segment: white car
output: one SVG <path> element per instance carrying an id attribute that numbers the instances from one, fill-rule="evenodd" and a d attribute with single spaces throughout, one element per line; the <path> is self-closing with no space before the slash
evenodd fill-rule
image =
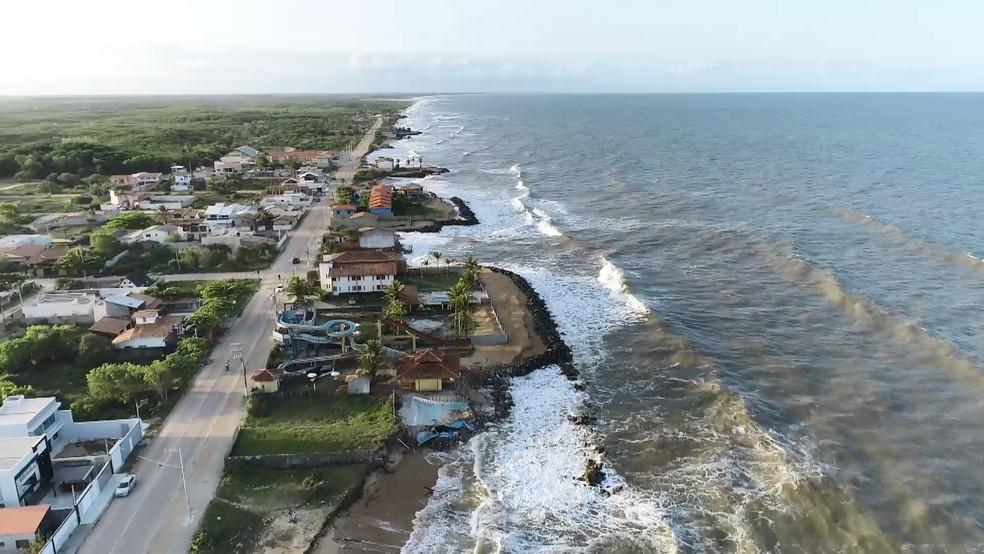
<path id="1" fill-rule="evenodd" d="M 128 496 L 135 486 L 136 478 L 134 474 L 125 474 L 115 490 L 114 495 L 116 497 L 124 497 Z"/>

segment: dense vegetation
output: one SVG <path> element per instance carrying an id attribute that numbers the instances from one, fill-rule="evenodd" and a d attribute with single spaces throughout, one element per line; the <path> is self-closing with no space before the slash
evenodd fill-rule
<path id="1" fill-rule="evenodd" d="M 372 116 L 378 113 L 393 114 L 407 105 L 402 102 L 313 97 L 122 98 L 56 98 L 0 100 L 0 178 L 41 179 L 53 176 L 52 180 L 68 185 L 94 173 L 103 175 L 141 171 L 164 171 L 173 161 L 193 166 L 209 163 L 229 150 L 242 144 L 337 150 L 351 146 L 371 123 Z"/>

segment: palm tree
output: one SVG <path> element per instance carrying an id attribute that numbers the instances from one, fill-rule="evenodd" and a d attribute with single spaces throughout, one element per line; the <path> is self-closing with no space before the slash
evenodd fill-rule
<path id="1" fill-rule="evenodd" d="M 377 374 L 382 364 L 382 348 L 379 340 L 375 339 L 367 340 L 365 348 L 362 353 L 360 360 L 359 374 L 368 377 L 371 383 L 375 382 Z"/>
<path id="2" fill-rule="evenodd" d="M 443 255 L 440 251 L 433 251 L 429 254 L 434 258 L 436 266 L 439 268 L 440 266 L 440 262 Z"/>
<path id="3" fill-rule="evenodd" d="M 164 225 L 168 223 L 168 211 L 166 206 L 162 205 L 158 209 L 158 213 L 161 221 Z"/>
<path id="4" fill-rule="evenodd" d="M 472 271 L 476 276 L 481 271 L 481 267 L 478 261 L 472 254 L 468 254 L 464 260 L 466 270 Z"/>
<path id="5" fill-rule="evenodd" d="M 460 281 L 451 289 L 452 321 L 454 325 L 455 333 L 458 337 L 467 337 L 473 326 L 470 310 L 471 289 L 467 287 L 466 282 Z"/>
<path id="6" fill-rule="evenodd" d="M 295 299 L 296 302 L 306 304 L 309 299 L 318 295 L 313 284 L 308 280 L 299 276 L 293 276 L 288 282 L 285 288 L 286 292 Z"/>
<path id="7" fill-rule="evenodd" d="M 384 298 L 386 302 L 384 308 L 383 313 L 385 318 L 402 323 L 407 311 L 406 306 L 400 297 L 403 286 L 399 281 L 395 281 L 387 286 L 384 292 Z"/>

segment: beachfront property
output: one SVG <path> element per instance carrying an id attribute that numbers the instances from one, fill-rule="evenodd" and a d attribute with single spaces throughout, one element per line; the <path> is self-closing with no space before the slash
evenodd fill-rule
<path id="1" fill-rule="evenodd" d="M 406 263 L 401 253 L 372 250 L 353 250 L 325 255 L 319 267 L 320 282 L 323 289 L 335 294 L 342 294 L 380 292 L 395 280 L 395 276 L 406 271 Z"/>
<path id="2" fill-rule="evenodd" d="M 364 249 L 391 249 L 397 247 L 396 233 L 389 230 L 372 227 L 367 227 L 358 229 L 358 247 Z"/>
<path id="3" fill-rule="evenodd" d="M 311 150 L 299 149 L 291 147 L 281 148 L 271 148 L 266 149 L 264 153 L 269 161 L 276 163 L 296 162 L 304 166 L 311 166 L 321 169 L 330 167 L 335 157 L 335 153 L 327 150 Z"/>
<path id="4" fill-rule="evenodd" d="M 393 186 L 378 184 L 372 187 L 368 205 L 368 213 L 378 216 L 393 216 Z"/>
<path id="5" fill-rule="evenodd" d="M 389 157 L 378 157 L 373 164 L 375 168 L 381 171 L 392 171 L 396 166 L 396 162 L 393 158 Z"/>
<path id="6" fill-rule="evenodd" d="M 458 356 L 440 352 L 433 349 L 423 349 L 411 355 L 402 357 L 397 368 L 397 373 L 401 386 L 412 391 L 423 392 L 442 391 L 448 386 L 453 387 L 455 380 L 459 378 L 461 374 L 460 358 Z"/>

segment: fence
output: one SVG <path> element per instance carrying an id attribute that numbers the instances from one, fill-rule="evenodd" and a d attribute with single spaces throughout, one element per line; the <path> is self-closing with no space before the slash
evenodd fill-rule
<path id="1" fill-rule="evenodd" d="M 65 546 L 75 529 L 82 523 L 93 523 L 107 503 L 97 504 L 102 494 L 107 493 L 108 486 L 115 472 L 121 468 L 143 436 L 140 420 L 130 419 L 96 422 L 82 422 L 73 424 L 73 430 L 82 441 L 103 438 L 115 438 L 122 434 L 110 451 L 110 458 L 103 466 L 97 475 L 77 498 L 73 509 L 39 552 L 43 554 L 58 554 Z"/>

